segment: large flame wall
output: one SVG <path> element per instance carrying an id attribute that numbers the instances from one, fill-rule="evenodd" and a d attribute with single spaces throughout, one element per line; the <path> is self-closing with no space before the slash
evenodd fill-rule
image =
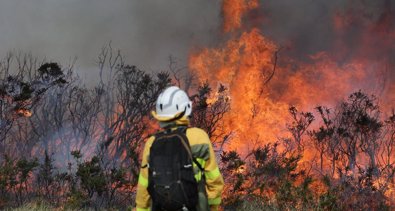
<path id="1" fill-rule="evenodd" d="M 197 75 L 201 82 L 208 81 L 214 88 L 220 83 L 228 87 L 231 99 L 231 111 L 225 116 L 225 127 L 235 132 L 230 148 L 250 148 L 257 144 L 257 140 L 266 142 L 275 141 L 278 137 L 286 136 L 285 127 L 288 116 L 288 109 L 290 105 L 295 105 L 301 110 L 311 110 L 318 105 L 334 106 L 338 101 L 346 97 L 352 92 L 360 90 L 375 94 L 386 101 L 382 106 L 388 111 L 394 103 L 394 96 L 391 92 L 394 88 L 391 82 L 394 75 L 390 70 L 393 65 L 391 59 L 395 45 L 392 12 L 386 7 L 380 11 L 380 16 L 374 20 L 367 21 L 363 17 L 357 16 L 359 10 L 352 12 L 348 10 L 335 12 L 331 15 L 332 45 L 326 49 L 314 52 L 304 56 L 295 54 L 291 47 L 295 44 L 290 41 L 284 46 L 264 35 L 261 28 L 264 23 L 265 18 L 256 18 L 261 8 L 257 0 L 223 0 L 223 42 L 214 48 L 200 48 L 191 52 L 189 63 L 190 70 Z"/>

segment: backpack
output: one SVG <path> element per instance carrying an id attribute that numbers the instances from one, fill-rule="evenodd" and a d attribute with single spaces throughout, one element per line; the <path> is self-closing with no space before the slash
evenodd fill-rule
<path id="1" fill-rule="evenodd" d="M 194 177 L 193 162 L 201 169 L 202 169 L 200 165 L 192 155 L 188 139 L 186 136 L 186 127 L 180 127 L 175 130 L 166 130 L 155 135 L 155 139 L 150 149 L 148 168 L 149 175 L 148 180 L 149 184 L 147 189 L 152 199 L 152 210 L 155 211 L 175 211 L 179 210 L 186 211 L 195 211 L 198 203 L 198 184 Z"/>

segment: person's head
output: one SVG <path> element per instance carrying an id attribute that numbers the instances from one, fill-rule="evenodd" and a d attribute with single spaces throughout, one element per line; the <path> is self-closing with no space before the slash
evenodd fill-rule
<path id="1" fill-rule="evenodd" d="M 192 109 L 192 103 L 189 98 L 186 92 L 176 86 L 172 86 L 167 88 L 163 91 L 161 93 L 158 97 L 156 103 L 156 111 L 153 111 L 152 114 L 156 120 L 157 119 L 162 124 L 175 122 L 182 119 L 187 119 L 187 117 L 191 115 Z"/>

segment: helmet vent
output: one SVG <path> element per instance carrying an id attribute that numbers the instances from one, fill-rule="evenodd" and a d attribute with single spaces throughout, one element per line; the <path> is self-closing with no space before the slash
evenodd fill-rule
<path id="1" fill-rule="evenodd" d="M 189 109 L 191 107 L 189 103 L 188 106 Z"/>
<path id="2" fill-rule="evenodd" d="M 176 109 L 179 110 L 178 104 L 176 104 Z"/>
<path id="3" fill-rule="evenodd" d="M 163 110 L 163 104 L 160 104 L 160 109 Z"/>

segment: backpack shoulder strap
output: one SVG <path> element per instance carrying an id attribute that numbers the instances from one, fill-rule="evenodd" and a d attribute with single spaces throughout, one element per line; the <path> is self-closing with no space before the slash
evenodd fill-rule
<path id="1" fill-rule="evenodd" d="M 154 139 L 152 143 L 151 146 L 155 143 L 157 139 L 165 135 L 167 135 L 165 134 L 169 132 L 166 130 L 164 131 L 157 131 L 156 133 L 149 135 L 152 136 L 154 137 Z M 145 165 L 141 166 L 141 168 L 145 168 L 149 167 L 149 163 L 148 163 Z M 151 155 L 151 152 L 150 153 Z"/>
<path id="2" fill-rule="evenodd" d="M 186 127 L 182 126 L 184 127 L 179 127 L 176 129 L 178 133 L 182 135 L 181 141 L 183 145 L 188 153 L 191 159 L 196 165 L 200 170 L 203 174 L 204 170 L 204 169 L 194 156 L 193 156 L 191 148 L 188 137 L 187 138 L 186 133 L 187 127 Z"/>

